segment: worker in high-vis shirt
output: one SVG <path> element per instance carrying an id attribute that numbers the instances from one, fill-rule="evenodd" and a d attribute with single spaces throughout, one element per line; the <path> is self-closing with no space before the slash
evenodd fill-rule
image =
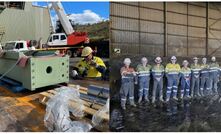
<path id="1" fill-rule="evenodd" d="M 139 90 L 138 97 L 139 95 L 138 103 L 141 103 L 142 99 L 145 98 L 143 99 L 147 102 L 149 102 L 149 89 L 150 73 L 151 67 L 148 63 L 148 59 L 145 57 L 144 56 L 141 60 L 141 64 L 138 64 L 136 70 L 138 74 Z"/>
<path id="2" fill-rule="evenodd" d="M 153 82 L 152 98 L 152 103 L 156 103 L 155 102 L 158 98 L 162 103 L 163 101 L 163 79 L 164 73 L 165 69 L 164 71 L 164 67 L 161 63 L 162 61 L 161 57 L 156 57 L 155 59 L 155 63 L 156 63 L 152 68 L 151 73 L 152 71 L 153 80 L 154 84 Z"/>
<path id="3" fill-rule="evenodd" d="M 196 57 L 193 58 L 194 63 L 192 64 L 191 65 L 191 97 L 199 97 L 201 96 L 199 92 L 200 76 L 201 67 L 199 63 L 198 65 L 198 58 Z"/>
<path id="4" fill-rule="evenodd" d="M 166 66 L 165 71 L 167 79 L 167 88 L 166 97 L 166 101 L 167 103 L 170 99 L 172 93 L 172 96 L 174 100 L 178 100 L 177 95 L 178 86 L 179 78 L 180 69 L 180 65 L 176 63 L 177 59 L 175 56 L 172 56 L 171 59 L 171 63 L 168 63 Z"/>
<path id="5" fill-rule="evenodd" d="M 183 66 L 180 71 L 181 83 L 181 90 L 180 99 L 181 99 L 185 98 L 190 99 L 190 86 L 191 74 L 191 70 L 188 66 L 189 64 L 190 63 L 186 60 L 183 61 Z"/>
<path id="6" fill-rule="evenodd" d="M 128 95 L 129 97 L 129 101 L 130 105 L 134 106 L 135 108 L 136 106 L 136 105 L 134 101 L 134 84 L 136 83 L 135 79 L 136 77 L 136 73 L 134 69 L 135 68 L 130 67 L 131 62 L 130 58 L 125 58 L 124 61 L 124 66 L 120 69 L 121 79 L 121 87 L 120 91 L 121 101 L 121 106 L 123 110 L 126 110 L 126 103 Z"/>
<path id="7" fill-rule="evenodd" d="M 216 94 L 218 93 L 217 88 L 217 86 L 219 79 L 220 68 L 218 63 L 216 61 L 216 57 L 213 56 L 211 59 L 211 63 L 209 67 L 210 67 L 209 75 L 210 81 L 211 79 L 210 83 L 210 87 L 212 90 L 212 92 L 210 94 L 214 93 L 212 94 Z"/>
<path id="8" fill-rule="evenodd" d="M 200 95 L 203 96 L 205 95 L 203 94 L 208 94 L 210 89 L 210 85 L 209 72 L 209 65 L 207 63 L 207 58 L 204 57 L 203 59 L 202 57 L 202 61 L 200 73 Z"/>
<path id="9" fill-rule="evenodd" d="M 92 51 L 91 47 L 84 47 L 82 51 L 81 57 L 82 55 L 83 59 L 77 63 L 77 66 L 76 66 L 80 75 L 83 77 L 90 78 L 94 78 L 100 80 L 102 78 L 102 74 L 104 74 L 106 70 L 106 67 L 102 59 L 98 57 L 94 56 L 93 55 L 93 49 Z"/>

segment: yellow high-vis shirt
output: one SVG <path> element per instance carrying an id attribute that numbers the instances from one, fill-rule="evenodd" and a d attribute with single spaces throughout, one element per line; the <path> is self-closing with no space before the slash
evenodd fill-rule
<path id="1" fill-rule="evenodd" d="M 180 72 L 180 68 L 181 69 L 179 64 L 175 64 L 169 63 L 166 65 L 165 72 L 169 74 L 171 73 L 172 74 L 178 74 Z"/>
<path id="2" fill-rule="evenodd" d="M 82 74 L 83 74 L 83 73 L 86 68 L 87 72 L 87 75 L 84 77 L 101 77 L 102 75 L 96 68 L 95 66 L 90 65 L 90 62 L 88 62 L 84 59 L 83 59 L 80 61 L 79 62 L 76 67 L 79 69 L 79 73 Z M 102 59 L 98 57 L 94 56 L 93 55 L 93 60 L 98 66 L 102 66 L 106 68 L 106 67 Z"/>

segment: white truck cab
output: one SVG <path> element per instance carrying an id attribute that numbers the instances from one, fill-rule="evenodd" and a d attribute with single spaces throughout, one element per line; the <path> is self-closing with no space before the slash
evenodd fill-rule
<path id="1" fill-rule="evenodd" d="M 47 44 L 49 46 L 66 46 L 67 44 L 67 35 L 66 37 L 65 33 L 54 33 L 56 34 L 51 34 L 49 37 Z"/>
<path id="2" fill-rule="evenodd" d="M 10 41 L 5 43 L 4 50 L 9 51 L 26 51 L 31 49 L 29 47 L 28 49 L 27 41 L 21 40 L 17 41 Z"/>

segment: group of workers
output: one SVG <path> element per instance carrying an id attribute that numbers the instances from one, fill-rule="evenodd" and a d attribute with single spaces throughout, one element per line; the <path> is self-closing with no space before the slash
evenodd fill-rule
<path id="1" fill-rule="evenodd" d="M 129 104 L 136 107 L 134 100 L 134 84 L 139 84 L 138 101 L 138 105 L 143 100 L 147 102 L 152 101 L 150 102 L 154 104 L 156 100 L 167 103 L 172 97 L 176 101 L 184 99 L 188 99 L 196 97 L 202 97 L 206 95 L 218 94 L 217 88 L 218 80 L 219 82 L 220 69 L 219 65 L 216 61 L 216 57 L 212 56 L 210 65 L 207 62 L 207 58 L 202 58 L 202 64 L 198 64 L 198 60 L 200 60 L 196 57 L 193 58 L 193 64 L 191 64 L 189 68 L 189 63 L 187 60 L 183 60 L 182 67 L 177 63 L 177 59 L 174 55 L 171 58 L 171 63 L 168 63 L 165 68 L 162 64 L 161 65 L 162 61 L 161 57 L 155 57 L 155 64 L 152 66 L 148 64 L 148 60 L 145 56 L 141 59 L 141 63 L 138 65 L 136 69 L 130 67 L 131 62 L 130 58 L 124 58 L 124 66 L 120 69 L 121 77 L 121 87 L 120 91 L 121 99 L 121 105 L 122 109 L 126 110 L 126 105 L 127 97 L 129 97 Z M 167 84 L 166 93 L 163 98 L 163 89 L 164 81 L 163 79 L 165 75 L 167 80 Z M 152 95 L 149 95 L 149 87 L 151 77 L 153 81 Z M 178 89 L 179 83 L 182 87 Z M 178 97 L 178 90 L 180 93 L 180 96 Z"/>
<path id="2" fill-rule="evenodd" d="M 87 46 L 83 48 L 81 56 L 82 58 L 82 60 L 81 60 L 77 63 L 75 67 L 77 69 L 72 71 L 72 76 L 75 77 L 80 76 L 80 77 L 93 79 L 100 80 L 102 79 L 102 75 L 105 73 L 106 69 L 106 67 L 102 59 L 98 57 L 93 55 L 93 51 L 92 48 Z"/>

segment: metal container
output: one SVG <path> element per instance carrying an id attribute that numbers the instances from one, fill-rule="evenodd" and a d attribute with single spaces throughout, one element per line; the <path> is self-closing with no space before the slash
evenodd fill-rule
<path id="1" fill-rule="evenodd" d="M 69 80 L 69 57 L 49 56 L 50 55 L 44 56 L 29 56 L 29 58 L 26 63 L 27 64 L 23 67 L 22 67 L 17 64 L 18 65 L 14 65 L 19 62 L 17 61 L 26 55 L 22 52 L 6 52 L 5 55 L 0 58 L 0 73 L 2 76 L 5 72 L 9 72 L 5 76 L 21 83 L 23 87 L 29 90 L 33 91 L 39 88 L 43 87 L 57 84 L 62 83 L 67 83 Z"/>

